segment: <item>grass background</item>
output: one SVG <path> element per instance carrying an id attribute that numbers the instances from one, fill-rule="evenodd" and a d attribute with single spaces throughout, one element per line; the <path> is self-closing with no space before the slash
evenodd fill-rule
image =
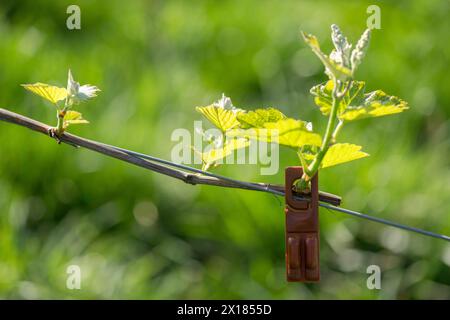
<path id="1" fill-rule="evenodd" d="M 320 284 L 286 284 L 284 270 L 284 222 L 282 202 L 267 194 L 202 186 L 193 187 L 88 151 L 58 145 L 45 137 L 6 123 L 0 123 L 0 298 L 108 298 L 145 299 L 180 298 L 291 299 L 391 299 L 450 298 L 450 247 L 447 243 L 321 209 L 321 280 Z M 225 91 L 237 106 L 251 109 L 274 105 L 290 116 L 312 121 L 320 133 L 326 125 L 308 92 L 311 86 L 325 80 L 321 65 L 298 36 L 300 29 L 317 35 L 327 53 L 331 48 L 329 25 L 337 22 L 353 43 L 366 27 L 368 1 L 165 1 L 74 1 L 81 7 L 81 30 L 71 31 L 66 28 L 66 9 L 73 1 L 2 1 L 0 5 L 0 106 L 47 123 L 55 123 L 54 111 L 45 101 L 24 91 L 18 84 L 39 81 L 64 86 L 68 67 L 78 81 L 97 85 L 103 90 L 98 98 L 79 108 L 92 125 L 71 128 L 75 134 L 169 159 L 172 146 L 170 135 L 175 128 L 193 128 L 193 121 L 202 119 L 193 107 L 212 103 Z M 381 8 L 381 29 L 374 32 L 369 52 L 356 77 L 366 81 L 369 89 L 383 89 L 408 101 L 412 109 L 400 115 L 356 122 L 344 127 L 340 140 L 362 145 L 371 157 L 321 172 L 320 189 L 342 195 L 345 207 L 440 233 L 450 234 L 449 105 L 449 2 L 445 0 L 376 1 Z M 274 176 L 259 176 L 259 166 L 228 165 L 216 170 L 221 174 L 251 181 L 283 182 L 283 170 Z M 82 269 L 82 290 L 66 290 L 66 268 L 75 263 Z M 368 290 L 366 268 L 373 263 L 382 268 L 382 290 Z M 294 153 L 282 149 L 280 167 L 299 164 Z"/>

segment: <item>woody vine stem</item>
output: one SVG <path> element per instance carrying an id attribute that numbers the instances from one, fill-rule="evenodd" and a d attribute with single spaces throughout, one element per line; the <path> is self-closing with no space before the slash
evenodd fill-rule
<path id="1" fill-rule="evenodd" d="M 20 125 L 41 133 L 48 134 L 59 142 L 66 143 L 76 147 L 83 147 L 100 153 L 177 179 L 190 184 L 201 184 L 266 192 L 281 196 L 285 195 L 284 186 L 241 181 L 214 174 L 206 170 L 218 166 L 220 160 L 238 149 L 248 147 L 250 139 L 273 143 L 272 139 L 263 133 L 268 130 L 277 130 L 281 139 L 274 142 L 297 151 L 305 173 L 297 183 L 294 196 L 307 201 L 310 181 L 320 169 L 367 157 L 367 153 L 360 151 L 361 146 L 349 143 L 337 143 L 337 137 L 344 123 L 366 118 L 372 118 L 397 114 L 408 109 L 408 102 L 379 90 L 365 93 L 365 81 L 355 80 L 354 75 L 367 50 L 370 37 L 370 30 L 365 31 L 352 51 L 352 47 L 337 25 L 331 25 L 332 39 L 335 49 L 328 55 L 323 53 L 316 37 L 302 32 L 303 38 L 325 67 L 325 74 L 329 77 L 328 81 L 314 86 L 310 91 L 322 114 L 329 118 L 323 139 L 312 130 L 312 124 L 302 120 L 290 118 L 275 108 L 262 108 L 250 111 L 233 106 L 230 98 L 223 96 L 221 100 L 210 105 L 195 108 L 199 112 L 224 134 L 227 138 L 210 150 L 196 150 L 201 157 L 203 165 L 201 170 L 106 144 L 81 138 L 66 132 L 70 125 L 85 124 L 89 123 L 74 107 L 95 97 L 100 90 L 95 86 L 87 84 L 81 85 L 73 79 L 72 72 L 68 72 L 67 87 L 60 87 L 39 82 L 22 85 L 25 89 L 49 101 L 56 108 L 58 121 L 56 127 L 51 127 L 37 121 L 0 108 L 0 120 Z M 398 228 L 449 241 L 449 237 L 335 206 L 340 204 L 340 197 L 319 191 L 319 206 Z"/>
<path id="2" fill-rule="evenodd" d="M 259 191 L 270 193 L 275 195 L 284 196 L 284 186 L 278 185 L 245 182 L 232 179 L 182 165 L 177 164 L 161 159 L 117 147 L 86 139 L 67 133 L 63 133 L 60 137 L 61 142 L 77 147 L 82 147 L 129 163 L 150 170 L 178 179 L 186 183 L 194 185 L 199 184 Z M 325 192 L 319 191 L 319 206 L 360 218 L 391 226 L 397 228 L 448 241 L 450 241 L 450 237 L 445 235 L 439 234 L 405 225 L 392 221 L 350 210 L 338 207 L 341 201 L 340 197 Z M 0 109 L 0 120 L 19 125 L 44 134 L 48 132 L 51 127 L 37 121 L 4 109 Z M 181 170 L 193 171 L 194 174 L 187 173 Z M 303 195 L 298 194 L 301 200 L 305 200 Z M 339 122 L 336 128 L 339 129 Z"/>

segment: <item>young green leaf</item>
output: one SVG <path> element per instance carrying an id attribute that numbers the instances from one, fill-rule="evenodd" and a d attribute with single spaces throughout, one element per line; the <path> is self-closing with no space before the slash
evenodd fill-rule
<path id="1" fill-rule="evenodd" d="M 340 102 L 337 115 L 339 119 L 349 121 L 370 117 L 376 117 L 399 113 L 409 108 L 406 102 L 394 96 L 390 96 L 379 90 L 364 95 L 365 87 L 364 81 L 352 81 L 350 88 L 342 98 Z M 324 115 L 329 115 L 332 104 L 332 97 L 333 83 L 331 80 L 323 84 L 321 84 L 313 87 L 310 92 L 314 97 L 314 101 Z"/>
<path id="2" fill-rule="evenodd" d="M 246 112 L 242 112 L 237 115 L 237 119 L 240 123 L 239 127 L 243 129 L 263 127 L 265 123 L 270 122 L 276 122 L 287 117 L 281 112 L 277 109 L 273 108 L 266 108 L 264 109 L 257 109 L 253 111 Z"/>
<path id="3" fill-rule="evenodd" d="M 236 112 L 218 107 L 214 105 L 210 105 L 205 107 L 196 107 L 196 110 L 199 112 L 207 119 L 216 127 L 223 132 L 224 132 L 233 128 L 239 126 L 239 122 L 236 116 Z"/>
<path id="4" fill-rule="evenodd" d="M 70 110 L 66 112 L 64 117 L 63 124 L 64 129 L 66 129 L 69 125 L 78 124 L 87 124 L 90 122 L 84 119 L 83 120 L 82 114 L 76 111 Z"/>
<path id="5" fill-rule="evenodd" d="M 219 165 L 219 161 L 225 158 L 232 153 L 237 150 L 249 146 L 249 141 L 245 139 L 227 139 L 223 145 L 216 147 L 211 148 L 206 151 L 202 152 L 199 151 L 194 148 L 193 149 L 200 157 L 202 161 L 203 165 L 202 166 L 202 170 L 207 171 L 211 167 L 215 167 Z"/>
<path id="6" fill-rule="evenodd" d="M 216 127 L 223 132 L 239 126 L 239 122 L 237 119 L 237 114 L 244 112 L 243 110 L 234 107 L 231 102 L 231 99 L 223 95 L 220 100 L 208 106 L 202 107 L 196 107 L 196 110 L 199 112 L 207 119 Z"/>
<path id="7" fill-rule="evenodd" d="M 227 132 L 227 135 L 233 137 L 242 137 L 272 143 L 272 142 L 296 149 L 305 145 L 321 146 L 321 138 L 319 134 L 312 132 L 310 126 L 311 124 L 303 121 L 290 118 L 286 118 L 273 122 L 267 122 L 261 128 L 239 129 L 234 129 Z"/>
<path id="8" fill-rule="evenodd" d="M 311 148 L 307 148 L 301 147 L 297 153 L 297 154 L 301 162 L 302 166 L 307 167 L 313 159 L 314 159 L 317 152 L 317 150 L 312 150 Z M 317 149 L 317 147 L 314 147 L 314 149 Z"/>
<path id="9" fill-rule="evenodd" d="M 333 101 L 332 94 L 334 84 L 332 80 L 330 80 L 325 83 L 317 85 L 311 88 L 310 92 L 314 97 L 314 101 L 319 108 L 322 113 L 323 114 L 328 116 L 331 110 L 332 102 Z M 338 116 L 345 111 L 346 106 L 350 105 L 360 94 L 364 92 L 365 83 L 362 81 L 352 81 L 350 88 L 348 89 L 346 93 L 342 98 L 338 107 Z"/>
<path id="10" fill-rule="evenodd" d="M 331 146 L 328 150 L 322 162 L 321 168 L 329 167 L 348 162 L 369 156 L 369 154 L 361 151 L 361 146 L 356 145 L 347 143 L 338 143 Z"/>
<path id="11" fill-rule="evenodd" d="M 21 86 L 25 88 L 25 89 L 34 93 L 44 98 L 54 104 L 57 104 L 58 101 L 64 100 L 67 96 L 67 90 L 64 88 L 59 87 L 50 85 L 43 83 L 41 83 L 37 82 L 39 83 L 29 84 L 22 84 Z"/>
<path id="12" fill-rule="evenodd" d="M 309 45 L 312 50 L 321 61 L 325 67 L 327 75 L 332 79 L 334 76 L 338 80 L 344 81 L 348 78 L 352 76 L 351 70 L 343 65 L 338 63 L 334 61 L 329 57 L 321 51 L 320 46 L 316 37 L 312 35 L 301 32 L 305 42 Z"/>
<path id="13" fill-rule="evenodd" d="M 346 110 L 340 115 L 340 118 L 347 121 L 351 121 L 371 117 L 377 117 L 395 114 L 402 112 L 409 109 L 407 102 L 395 96 L 390 96 L 380 90 L 378 90 L 373 92 L 366 94 L 361 99 L 357 99 L 359 103 L 355 105 L 348 106 Z"/>

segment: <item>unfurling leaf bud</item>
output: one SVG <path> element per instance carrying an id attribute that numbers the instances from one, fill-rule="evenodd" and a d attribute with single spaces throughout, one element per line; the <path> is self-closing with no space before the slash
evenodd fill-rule
<path id="1" fill-rule="evenodd" d="M 69 95 L 70 96 L 74 96 L 78 93 L 80 84 L 74 80 L 70 69 L 69 68 L 68 74 L 67 91 Z"/>
<path id="2" fill-rule="evenodd" d="M 330 55 L 330 59 L 331 59 L 337 63 L 342 65 L 350 69 L 350 61 L 351 45 L 340 29 L 336 24 L 330 26 L 332 31 L 331 35 L 332 41 L 335 47 L 335 48 Z"/>
<path id="3" fill-rule="evenodd" d="M 98 92 L 101 90 L 96 87 L 88 84 L 80 86 L 80 84 L 74 80 L 70 68 L 68 74 L 68 79 L 67 90 L 69 97 L 68 105 L 69 107 L 73 104 L 77 104 L 92 98 L 96 97 Z"/>
<path id="4" fill-rule="evenodd" d="M 241 111 L 242 111 L 242 109 L 236 108 L 232 103 L 231 98 L 227 97 L 223 92 L 221 99 L 216 102 L 214 102 L 213 106 L 227 110 L 229 110 L 236 114 L 237 113 Z"/>
<path id="5" fill-rule="evenodd" d="M 334 45 L 337 51 L 345 51 L 345 49 L 349 46 L 350 46 L 347 39 L 342 32 L 339 27 L 335 24 L 331 25 L 331 27 L 332 32 L 331 37 Z"/>
<path id="6" fill-rule="evenodd" d="M 351 55 L 351 59 L 352 73 L 354 73 L 357 68 L 362 61 L 368 48 L 370 40 L 371 30 L 372 29 L 366 29 L 359 40 L 358 41 L 355 48 L 352 52 Z"/>
<path id="7" fill-rule="evenodd" d="M 220 108 L 226 109 L 229 110 L 234 108 L 233 104 L 232 103 L 231 98 L 227 97 L 223 92 L 221 99 L 214 103 L 214 105 Z"/>

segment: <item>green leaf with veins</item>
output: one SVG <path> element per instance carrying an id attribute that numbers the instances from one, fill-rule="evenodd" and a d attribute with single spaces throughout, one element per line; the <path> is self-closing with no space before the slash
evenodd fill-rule
<path id="1" fill-rule="evenodd" d="M 305 162 L 309 165 L 310 164 L 312 160 L 314 160 L 317 150 L 308 149 L 306 151 L 305 148 L 301 148 L 301 150 L 297 152 L 298 157 L 299 155 L 300 160 Z M 317 147 L 315 148 L 317 149 Z"/>
<path id="2" fill-rule="evenodd" d="M 376 117 L 399 113 L 409 108 L 406 102 L 394 96 L 390 96 L 380 90 L 365 94 L 365 83 L 362 81 L 352 81 L 351 86 L 342 99 L 339 105 L 337 115 L 340 120 L 350 121 L 370 117 Z M 314 101 L 324 115 L 329 115 L 332 104 L 332 97 L 333 83 L 331 80 L 327 82 L 313 87 L 310 92 L 314 97 Z"/>
<path id="3" fill-rule="evenodd" d="M 309 123 L 303 121 L 290 118 L 286 118 L 277 121 L 264 123 L 262 127 L 258 128 L 242 129 L 234 129 L 227 132 L 227 136 L 234 137 L 242 137 L 272 143 L 272 142 L 296 149 L 305 145 L 321 146 L 321 137 L 318 133 L 313 133 Z"/>
<path id="4" fill-rule="evenodd" d="M 356 105 L 351 104 L 346 108 L 345 112 L 340 115 L 340 118 L 347 121 L 351 121 L 371 117 L 378 117 L 388 115 L 396 114 L 404 111 L 409 109 L 407 102 L 395 96 L 390 96 L 380 90 L 376 90 L 376 91 L 369 93 L 363 95 Z"/>
<path id="5" fill-rule="evenodd" d="M 230 98 L 222 94 L 222 98 L 208 106 L 202 107 L 198 107 L 195 109 L 199 112 L 215 126 L 220 130 L 224 132 L 235 127 L 239 126 L 239 122 L 237 119 L 237 114 L 245 112 L 244 110 L 234 107 Z"/>
<path id="6" fill-rule="evenodd" d="M 76 111 L 70 110 L 68 111 L 67 111 L 64 117 L 63 124 L 64 129 L 66 129 L 69 125 L 78 124 L 89 124 L 89 121 L 83 119 L 82 114 Z"/>
<path id="7" fill-rule="evenodd" d="M 334 85 L 332 79 L 324 83 L 315 86 L 309 91 L 314 97 L 314 101 L 324 115 L 329 115 L 332 105 L 333 98 L 332 97 L 332 93 Z M 350 105 L 363 91 L 366 84 L 362 81 L 353 81 L 350 87 L 344 96 L 341 100 L 338 109 L 338 115 L 342 114 L 346 107 L 346 106 Z M 347 82 L 345 85 L 349 84 Z"/>
<path id="8" fill-rule="evenodd" d="M 242 112 L 237 115 L 237 119 L 240 123 L 240 128 L 243 129 L 263 127 L 265 123 L 272 122 L 276 122 L 282 119 L 285 119 L 286 117 L 282 112 L 275 108 L 266 108 L 262 109 L 258 109 L 244 113 Z"/>
<path id="9" fill-rule="evenodd" d="M 348 162 L 369 156 L 370 154 L 360 151 L 362 147 L 354 144 L 344 143 L 336 143 L 329 148 L 323 160 L 322 161 L 321 168 L 325 168 Z M 298 152 L 298 156 L 309 164 L 314 158 L 314 153 L 302 151 L 303 152 Z"/>
<path id="10" fill-rule="evenodd" d="M 237 119 L 237 114 L 244 111 L 221 108 L 213 104 L 205 107 L 196 107 L 196 110 L 199 112 L 207 119 L 216 127 L 223 132 L 224 132 L 233 128 L 239 126 L 239 122 Z"/>
<path id="11" fill-rule="evenodd" d="M 29 84 L 22 84 L 21 86 L 30 91 L 42 97 L 51 102 L 51 103 L 56 105 L 59 101 L 66 99 L 67 95 L 67 90 L 64 88 L 59 87 L 50 85 L 43 83 L 41 83 L 37 82 L 39 83 Z"/>
<path id="12" fill-rule="evenodd" d="M 207 146 L 206 151 L 201 152 L 193 148 L 192 148 L 200 157 L 203 163 L 202 168 L 203 171 L 207 171 L 211 167 L 216 167 L 220 164 L 218 162 L 232 153 L 237 150 L 243 148 L 247 147 L 249 145 L 249 141 L 245 139 L 227 139 L 225 143 L 220 146 L 216 146 L 209 148 Z"/>
<path id="13" fill-rule="evenodd" d="M 348 162 L 369 156 L 367 153 L 360 151 L 362 147 L 357 145 L 346 143 L 338 143 L 331 146 L 328 150 L 322 162 L 321 168 L 329 167 Z"/>

